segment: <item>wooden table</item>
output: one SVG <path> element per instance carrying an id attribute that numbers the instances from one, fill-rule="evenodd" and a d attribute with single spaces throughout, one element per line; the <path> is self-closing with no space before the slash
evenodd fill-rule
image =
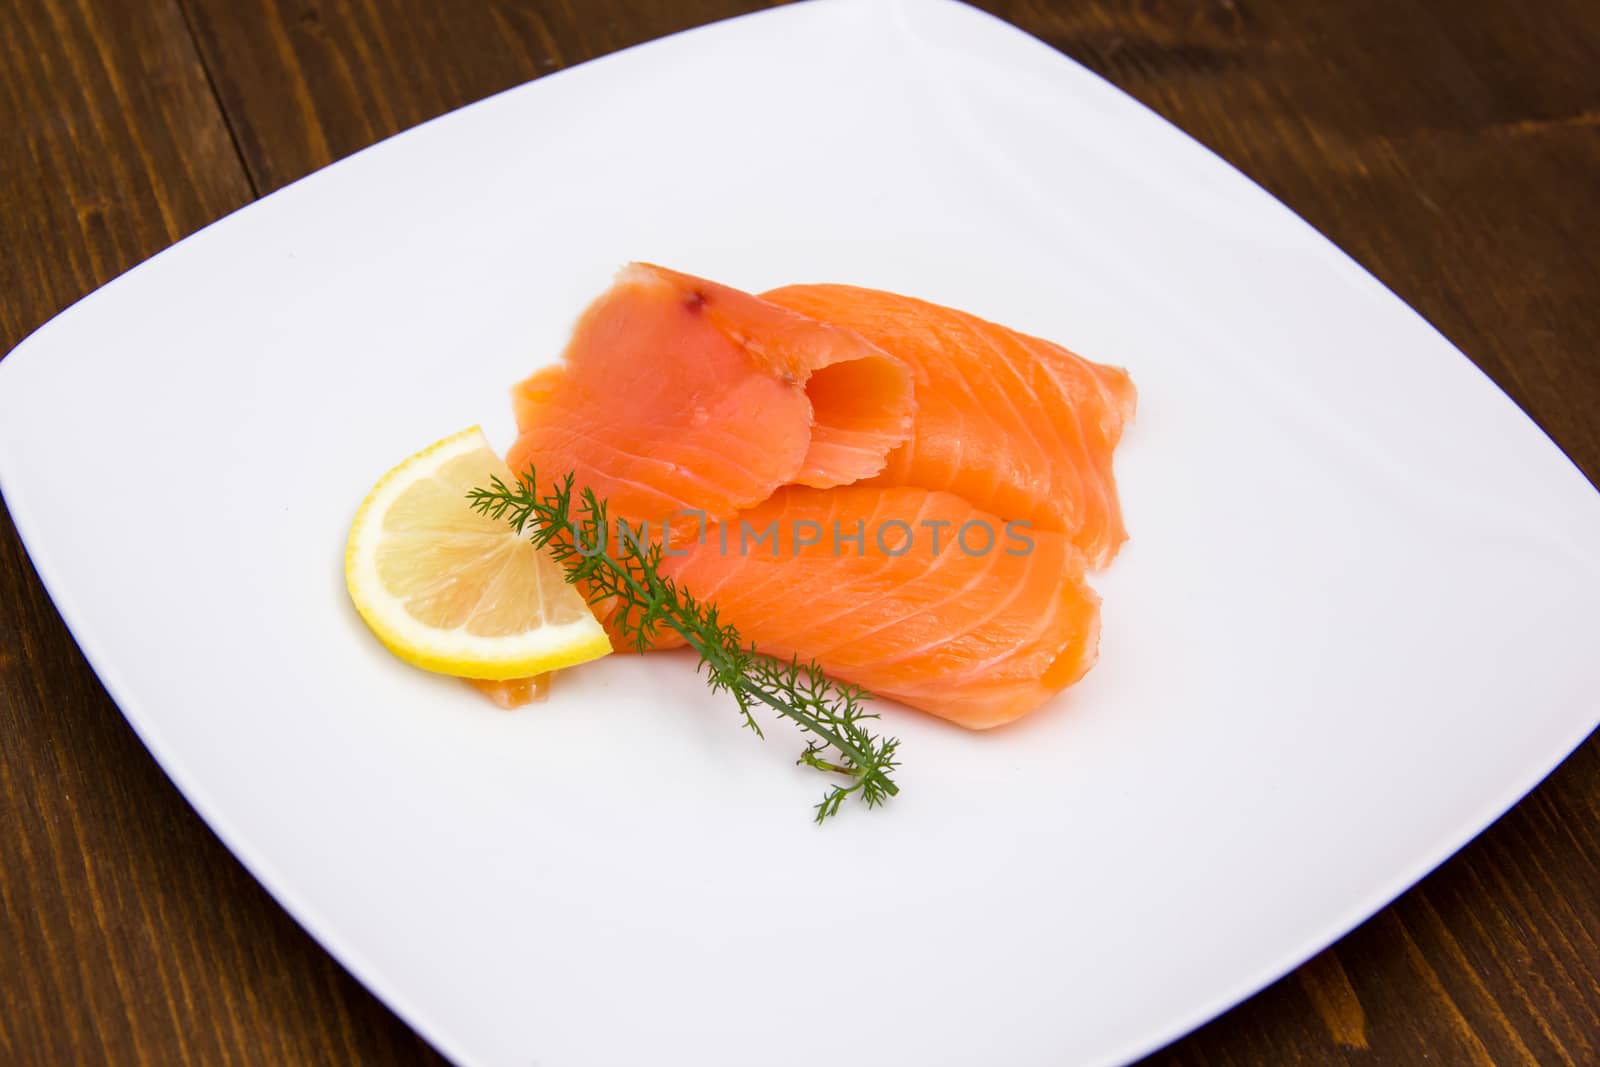
<path id="1" fill-rule="evenodd" d="M 1448 335 L 1538 421 L 1594 481 L 1600 473 L 1600 6 L 1591 0 L 1060 0 L 987 0 L 987 5 L 1115 82 L 1228 158 L 1347 250 Z M 384 136 L 498 90 L 634 43 L 762 5 L 735 0 L 0 0 L 0 352 L 78 297 L 213 219 Z M 306 936 L 222 848 L 153 763 L 87 667 L 36 579 L 6 517 L 0 536 L 0 1062 L 25 1064 L 424 1063 L 438 1058 Z M 1600 742 L 1594 736 L 1545 783 L 1477 841 L 1347 939 L 1250 1001 L 1153 1059 L 1161 1064 L 1597 1064 L 1600 1054 Z"/>

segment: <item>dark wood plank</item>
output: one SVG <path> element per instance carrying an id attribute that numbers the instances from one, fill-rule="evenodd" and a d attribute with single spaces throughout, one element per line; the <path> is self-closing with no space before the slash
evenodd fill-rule
<path id="1" fill-rule="evenodd" d="M 6 1006 L 0 1013 L 0 1062 L 10 1065 L 113 1064 L 166 1065 L 437 1062 L 430 1050 L 315 944 L 228 853 L 163 775 L 89 670 L 27 563 L 8 516 L 0 514 L 0 802 L 6 816 L 0 840 L 0 983 Z"/>
<path id="2" fill-rule="evenodd" d="M 1459 4 L 1422 0 L 1346 0 L 1339 4 L 1286 5 L 1235 0 L 1106 0 L 1081 6 L 1028 0 L 993 0 L 981 5 L 1029 29 L 1140 99 L 1251 176 L 1352 255 L 1444 332 L 1544 427 L 1593 481 L 1600 480 L 1600 425 L 1575 398 L 1600 393 L 1592 280 L 1596 275 L 1594 189 L 1600 157 L 1600 20 L 1588 0 L 1550 0 L 1527 6 L 1503 0 Z"/>
<path id="3" fill-rule="evenodd" d="M 1546 429 L 1593 481 L 1600 480 L 1600 308 L 1592 294 L 1600 275 L 1600 214 L 1592 209 L 1600 168 L 1600 21 L 1593 5 L 1565 0 L 1539 4 L 1348 1 L 1334 5 L 1282 5 L 1233 0 L 1175 0 L 1077 5 L 997 0 L 984 6 L 1025 26 L 1128 91 L 1245 171 L 1349 252 L 1441 329 Z M 1151 1061 L 1164 1064 L 1347 1063 L 1600 1063 L 1600 822 L 1600 740 L 1592 738 L 1556 774 L 1496 826 L 1389 909 L 1295 974 Z"/>
<path id="4" fill-rule="evenodd" d="M 684 3 L 643 3 L 626 0 L 490 0 L 440 3 L 435 0 L 366 0 L 283 2 L 276 0 L 184 0 L 192 7 L 197 38 L 213 69 L 219 96 L 229 114 L 239 116 L 239 143 L 251 173 L 262 191 L 269 191 L 371 143 L 427 119 L 551 71 L 697 25 L 768 6 L 760 0 L 696 0 Z"/>
<path id="5" fill-rule="evenodd" d="M 984 5 L 1028 28 L 1122 87 L 1240 167 L 1353 255 L 1450 337 L 1551 434 L 1593 481 L 1599 480 L 1600 320 L 1592 283 L 1600 274 L 1600 215 L 1591 206 L 1600 171 L 1600 23 L 1593 5 L 1347 1 L 1336 5 L 1282 5 L 1204 0 L 1082 5 L 995 1 Z M 1152 1060 L 1157 1063 L 1600 1063 L 1600 832 L 1600 740 L 1593 738 L 1549 780 L 1495 827 L 1400 901 L 1289 978 Z"/>
<path id="6" fill-rule="evenodd" d="M 6 351 L 52 313 L 156 251 L 252 198 L 250 189 L 186 31 L 181 11 L 171 2 L 151 4 L 146 10 L 87 7 L 63 0 L 41 3 L 7 0 L 0 11 L 0 108 L 6 134 L 0 140 L 0 297 L 0 352 Z"/>
<path id="7" fill-rule="evenodd" d="M 28 564 L 7 515 L 0 513 L 0 993 L 0 1062 L 9 1065 L 423 1062 L 425 1047 L 309 939 L 220 845 L 154 764 L 81 657 Z M 0 0 L 0 302 L 0 353 L 60 308 L 181 237 L 252 199 L 252 190 L 176 3 L 171 0 Z"/>
<path id="8" fill-rule="evenodd" d="M 1345 248 L 1443 330 L 1528 410 L 1593 480 L 1600 476 L 1600 314 L 1600 215 L 1592 210 L 1600 157 L 1600 13 L 1586 0 L 1402 0 L 1290 6 L 1259 0 L 984 0 L 985 5 L 1099 71 L 1235 163 Z M 0 233 L 17 252 L 0 265 L 0 331 L 7 343 L 85 289 L 237 202 L 452 107 L 601 53 L 760 5 L 733 0 L 654 4 L 621 0 L 344 0 L 185 0 L 190 24 L 246 166 L 248 185 L 217 186 L 224 164 L 178 144 L 229 145 L 170 4 L 140 24 L 107 0 L 53 0 L 32 28 L 96 23 L 19 52 L 0 41 L 0 113 L 24 115 L 22 149 L 0 141 Z M 22 832 L 2 840 L 0 938 L 0 988 L 27 990 L 0 1019 L 0 1060 L 156 1062 L 421 1062 L 432 1055 L 327 959 L 227 857 L 141 752 L 67 638 L 6 526 L 0 551 L 0 786 Z M 1350 937 L 1238 1009 L 1152 1059 L 1154 1063 L 1599 1063 L 1600 1051 L 1600 741 L 1592 738 L 1555 775 L 1484 836 Z M 111 55 L 122 82 L 77 74 Z M 168 94 L 153 112 L 142 103 L 149 82 Z M 68 101 L 91 91 L 101 111 Z M 129 123 L 125 139 L 99 128 Z"/>

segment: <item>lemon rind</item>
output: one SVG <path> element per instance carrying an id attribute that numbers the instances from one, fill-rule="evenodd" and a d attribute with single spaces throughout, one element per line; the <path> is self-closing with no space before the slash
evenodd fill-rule
<path id="1" fill-rule="evenodd" d="M 412 455 L 381 478 L 358 509 L 347 541 L 345 559 L 346 584 L 354 606 L 377 638 L 396 657 L 423 670 L 455 676 L 492 680 L 515 679 L 569 667 L 607 655 L 614 650 L 601 624 L 591 616 L 502 638 L 469 634 L 464 628 L 441 630 L 412 619 L 401 600 L 388 592 L 377 573 L 376 549 L 382 537 L 368 536 L 371 525 L 380 519 L 404 490 L 461 455 L 490 447 L 479 426 L 474 426 L 443 439 Z"/>

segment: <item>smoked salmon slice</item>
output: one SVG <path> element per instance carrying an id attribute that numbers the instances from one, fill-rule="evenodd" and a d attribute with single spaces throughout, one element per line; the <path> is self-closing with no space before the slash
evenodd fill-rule
<path id="1" fill-rule="evenodd" d="M 739 290 L 640 262 L 623 269 L 614 285 L 581 316 L 561 363 L 536 373 L 512 391 L 520 435 L 506 458 L 513 473 L 535 467 L 542 478 L 574 473 L 577 486 L 593 488 L 619 514 L 637 522 L 666 520 L 687 509 L 717 520 L 760 502 L 785 483 L 829 488 L 882 472 L 890 452 L 908 440 L 915 402 L 910 370 L 849 330 L 822 323 Z"/>
<path id="2" fill-rule="evenodd" d="M 836 678 L 976 730 L 994 727 L 1021 717 L 1084 675 L 1096 658 L 1099 632 L 1098 596 L 1083 582 L 1084 558 L 1062 533 L 1017 528 L 952 493 L 915 487 L 849 487 L 818 489 L 790 486 L 728 521 L 708 526 L 683 557 L 668 557 L 662 566 L 688 593 L 716 605 L 721 620 L 732 623 L 765 654 L 814 660 Z"/>
<path id="3" fill-rule="evenodd" d="M 885 468 L 866 483 L 881 486 L 910 486 L 950 491 L 991 513 L 1065 534 L 1095 568 L 1109 563 L 1126 539 L 1112 468 L 1112 454 L 1134 411 L 1137 393 L 1124 370 L 1091 362 L 1058 345 L 1029 336 L 960 311 L 892 293 L 843 285 L 789 285 L 763 294 L 762 299 L 854 333 L 910 366 L 915 377 L 917 410 L 912 438 L 889 455 Z"/>
<path id="4" fill-rule="evenodd" d="M 791 285 L 758 296 L 649 264 L 632 264 L 581 316 L 561 363 L 537 373 L 513 389 L 520 436 L 506 458 L 513 472 L 536 468 L 542 482 L 567 473 L 608 501 L 611 513 L 662 538 L 671 519 L 673 548 L 662 569 L 768 655 L 815 660 L 829 675 L 975 730 L 997 726 L 1027 714 L 1091 669 L 1099 646 L 1099 598 L 1085 582 L 1086 569 L 1107 564 L 1125 540 L 1111 456 L 1135 410 L 1136 392 L 1126 372 L 966 313 L 897 294 L 840 285 Z"/>

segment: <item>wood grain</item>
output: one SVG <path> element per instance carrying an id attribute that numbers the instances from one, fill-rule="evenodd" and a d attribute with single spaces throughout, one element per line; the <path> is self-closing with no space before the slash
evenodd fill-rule
<path id="1" fill-rule="evenodd" d="M 434 116 L 560 68 L 697 25 L 768 6 L 739 0 L 696 0 L 690 3 L 641 3 L 624 0 L 557 0 L 535 4 L 502 0 L 367 0 L 283 2 L 276 0 L 184 0 L 193 7 L 197 39 L 213 70 L 219 97 L 230 115 L 248 116 L 237 126 L 242 154 L 257 185 L 267 192 L 371 143 Z"/>
<path id="2" fill-rule="evenodd" d="M 1223 155 L 1321 229 L 1439 327 L 1538 421 L 1592 480 L 1600 479 L 1600 211 L 1600 9 L 1586 0 L 1364 0 L 1294 5 L 1258 0 L 985 0 L 984 5 L 1096 70 Z M 212 218 L 375 140 L 484 95 L 627 45 L 759 6 L 734 0 L 342 0 L 0 0 L 0 248 L 0 351 L 75 298 Z M 438 1058 L 313 944 L 227 854 L 162 776 L 89 672 L 30 569 L 7 519 L 0 522 L 0 869 L 0 1063 L 428 1063 Z M 1595 737 L 1484 836 L 1360 929 L 1247 1003 L 1153 1058 L 1156 1064 L 1600 1064 L 1600 743 Z"/>
<path id="3" fill-rule="evenodd" d="M 179 10 L 174 3 L 158 4 L 140 14 L 108 4 L 58 2 L 0 7 L 0 109 L 5 131 L 0 155 L 0 349 L 7 350 L 49 315 L 189 232 L 249 201 L 251 194 Z"/>
<path id="4" fill-rule="evenodd" d="M 428 1051 L 297 927 L 217 842 L 155 765 L 84 662 L 24 556 L 8 515 L 0 515 L 0 1065 L 426 1062 Z M 0 3 L 0 316 L 0 351 L 6 350 L 54 312 L 174 241 L 250 200 L 253 194 L 177 4 L 166 1 L 137 6 L 113 0 Z"/>

